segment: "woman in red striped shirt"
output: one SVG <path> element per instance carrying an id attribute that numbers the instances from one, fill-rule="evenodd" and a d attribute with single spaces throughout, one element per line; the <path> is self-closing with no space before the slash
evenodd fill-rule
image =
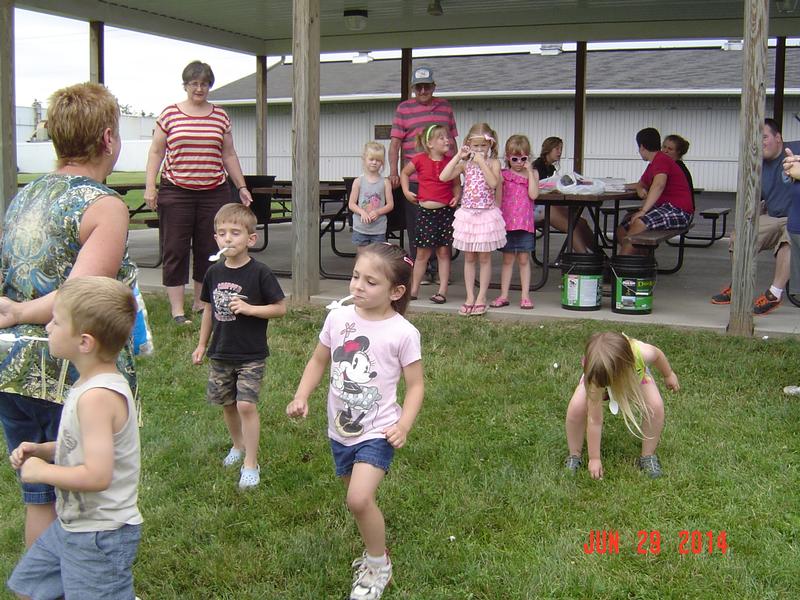
<path id="1" fill-rule="evenodd" d="M 215 80 L 210 65 L 194 60 L 183 70 L 182 77 L 187 99 L 167 107 L 157 119 L 147 163 L 144 199 L 150 208 L 158 211 L 161 233 L 163 259 L 162 282 L 167 289 L 174 321 L 180 325 L 191 323 L 184 315 L 184 290 L 189 274 L 190 250 L 193 257 L 192 277 L 194 285 L 193 312 L 202 311 L 200 296 L 204 275 L 210 264 L 207 258 L 218 250 L 214 237 L 213 217 L 222 205 L 231 202 L 231 189 L 227 182 L 229 176 L 237 189 L 239 200 L 248 207 L 252 202 L 233 143 L 230 120 L 223 109 L 208 102 L 208 93 Z M 156 177 L 161 169 L 160 186 L 156 188 Z"/>

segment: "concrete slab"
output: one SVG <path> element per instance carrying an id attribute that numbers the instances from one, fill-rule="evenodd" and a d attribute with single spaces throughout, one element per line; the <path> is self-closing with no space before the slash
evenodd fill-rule
<path id="1" fill-rule="evenodd" d="M 604 297 L 601 310 L 588 312 L 566 310 L 561 307 L 561 272 L 552 270 L 546 286 L 532 295 L 535 305 L 535 310 L 523 310 L 518 307 L 519 292 L 511 292 L 512 305 L 501 309 L 490 309 L 486 317 L 493 320 L 512 320 L 533 322 L 552 319 L 588 319 L 618 322 L 649 323 L 724 332 L 729 320 L 729 307 L 712 305 L 709 298 L 731 279 L 727 237 L 704 249 L 687 249 L 683 268 L 679 273 L 659 276 L 654 293 L 653 312 L 649 315 L 623 315 L 611 312 L 611 297 Z M 455 316 L 465 297 L 462 271 L 464 258 L 459 257 L 454 263 L 447 304 L 435 305 L 427 299 L 436 291 L 436 286 L 422 286 L 420 299 L 411 303 L 411 311 L 450 313 Z M 800 331 L 800 309 L 785 301 L 780 307 L 768 315 L 755 318 L 756 335 L 798 335 Z M 290 224 L 270 225 L 270 243 L 266 250 L 253 255 L 275 270 L 291 270 Z M 133 230 L 129 239 L 130 252 L 135 261 L 153 262 L 157 255 L 157 230 Z M 319 293 L 312 298 L 313 303 L 324 305 L 349 293 L 347 280 L 321 279 Z M 334 256 L 328 237 L 321 239 L 325 271 L 347 276 L 352 269 L 353 259 Z M 770 286 L 775 260 L 766 252 L 758 256 L 756 289 L 759 293 Z M 140 285 L 144 291 L 162 291 L 160 269 L 140 268 Z M 698 209 L 714 206 L 733 206 L 733 194 L 703 194 L 698 197 Z M 668 246 L 658 248 L 657 259 L 665 265 L 673 264 L 677 250 Z M 349 231 L 336 235 L 337 247 L 343 250 L 352 249 Z M 493 282 L 499 282 L 501 260 L 499 254 L 493 261 Z M 707 224 L 698 222 L 694 231 L 701 234 L 707 230 Z M 291 286 L 287 278 L 281 283 L 287 292 Z M 499 295 L 496 290 L 489 290 L 489 300 Z M 732 229 L 734 219 L 731 213 L 728 230 Z M 555 236 L 554 243 L 560 244 L 559 236 Z"/>

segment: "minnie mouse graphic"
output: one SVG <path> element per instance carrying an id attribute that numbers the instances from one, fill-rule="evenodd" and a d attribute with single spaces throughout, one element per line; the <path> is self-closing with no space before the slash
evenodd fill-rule
<path id="1" fill-rule="evenodd" d="M 359 336 L 351 340 L 345 340 L 341 346 L 335 348 L 332 358 L 336 365 L 332 371 L 331 384 L 346 407 L 346 411 L 339 410 L 334 420 L 337 431 L 344 437 L 357 437 L 363 433 L 364 428 L 361 422 L 374 407 L 377 411 L 376 403 L 382 398 L 377 387 L 365 385 L 378 375 L 372 368 L 372 362 L 367 352 L 370 342 L 366 336 Z M 354 419 L 354 412 L 360 412 Z"/>

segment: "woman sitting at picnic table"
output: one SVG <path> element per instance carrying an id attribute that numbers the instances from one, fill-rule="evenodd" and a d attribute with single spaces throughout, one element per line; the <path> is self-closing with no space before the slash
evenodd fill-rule
<path id="1" fill-rule="evenodd" d="M 685 175 L 676 162 L 660 150 L 661 146 L 660 134 L 655 128 L 644 128 L 637 133 L 636 138 L 640 156 L 649 163 L 638 183 L 626 184 L 626 189 L 635 189 L 642 200 L 642 206 L 636 211 L 625 216 L 617 232 L 617 238 L 620 244 L 620 254 L 644 254 L 647 250 L 637 248 L 629 241 L 629 237 L 649 230 L 658 230 L 681 229 L 688 227 L 692 220 L 694 209 L 690 187 Z"/>
<path id="2" fill-rule="evenodd" d="M 543 141 L 540 154 L 532 164 L 539 177 L 539 181 L 552 176 L 556 173 L 563 150 L 563 141 L 560 137 L 550 136 Z M 573 248 L 575 253 L 585 253 L 596 250 L 593 232 L 584 218 L 579 218 L 574 226 L 573 235 Z M 568 233 L 569 217 L 569 208 L 565 206 L 550 206 L 550 226 L 563 233 Z M 535 211 L 535 220 L 540 226 L 544 219 L 544 208 L 543 204 L 537 204 Z"/>
<path id="3" fill-rule="evenodd" d="M 47 350 L 45 324 L 51 321 L 55 293 L 67 279 L 91 275 L 113 277 L 128 284 L 134 282 L 136 269 L 127 253 L 128 209 L 117 193 L 101 183 L 111 172 L 120 154 L 119 107 L 116 99 L 102 85 L 85 83 L 58 90 L 50 98 L 47 118 L 49 131 L 57 157 L 56 170 L 32 181 L 13 198 L 6 213 L 0 239 L 0 333 L 16 341 L 3 344 L 4 353 L 0 367 L 0 414 L 9 453 L 24 441 L 44 443 L 56 440 L 65 395 L 79 376 L 70 364 L 52 357 Z M 25 507 L 25 543 L 29 547 L 56 517 L 54 488 L 50 485 L 21 483 Z M 132 356 L 129 345 L 120 354 L 116 367 L 128 378 L 131 389 L 137 390 Z"/>
<path id="4" fill-rule="evenodd" d="M 147 163 L 144 199 L 150 209 L 158 210 L 163 255 L 162 282 L 167 289 L 173 319 L 177 325 L 192 323 L 184 315 L 184 289 L 189 277 L 190 249 L 193 256 L 192 278 L 194 285 L 193 311 L 199 313 L 204 308 L 200 298 L 204 276 L 210 264 L 208 256 L 218 251 L 214 236 L 214 216 L 221 207 L 231 201 L 231 190 L 227 182 L 229 176 L 238 190 L 238 199 L 248 207 L 252 202 L 233 143 L 230 120 L 223 109 L 208 102 L 208 93 L 214 82 L 214 75 L 209 65 L 198 61 L 193 61 L 183 69 L 182 77 L 187 99 L 167 107 L 157 119 Z M 159 188 L 156 188 L 156 176 L 164 161 Z"/>
<path id="5" fill-rule="evenodd" d="M 683 156 L 688 152 L 690 144 L 685 138 L 675 134 L 672 134 L 665 137 L 662 146 L 661 151 L 674 160 L 684 173 L 691 191 L 693 200 L 692 204 L 694 207 L 694 189 L 693 180 L 690 172 L 683 160 Z"/>

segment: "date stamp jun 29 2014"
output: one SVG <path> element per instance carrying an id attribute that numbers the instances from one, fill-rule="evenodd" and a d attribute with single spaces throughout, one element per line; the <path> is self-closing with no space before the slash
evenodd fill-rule
<path id="1" fill-rule="evenodd" d="M 671 552 L 680 555 L 710 555 L 717 554 L 726 555 L 730 550 L 727 539 L 727 532 L 723 530 L 716 531 L 710 530 L 680 530 L 676 534 L 664 535 L 658 530 L 642 530 L 636 532 L 635 553 L 639 555 L 657 555 L 662 553 Z M 604 530 L 590 530 L 588 540 L 582 546 L 584 554 L 611 555 L 620 554 L 620 530 Z"/>

